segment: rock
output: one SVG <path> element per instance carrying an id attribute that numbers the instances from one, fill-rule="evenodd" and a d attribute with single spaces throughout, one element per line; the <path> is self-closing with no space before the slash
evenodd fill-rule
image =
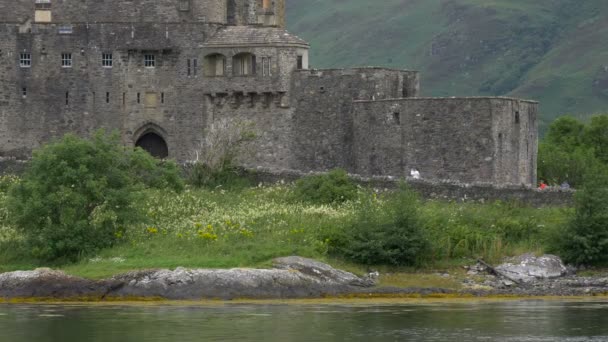
<path id="1" fill-rule="evenodd" d="M 112 284 L 105 282 L 97 282 L 67 275 L 61 271 L 57 271 L 46 268 L 40 268 L 32 271 L 19 271 L 0 274 L 0 298 L 30 298 L 34 297 L 41 298 L 66 298 L 89 297 L 103 297 Z"/>
<path id="2" fill-rule="evenodd" d="M 346 285 L 366 287 L 370 287 L 376 285 L 375 279 L 375 273 L 372 272 L 372 275 L 366 278 L 361 278 L 351 273 L 336 269 L 326 264 L 310 259 L 294 256 L 279 258 L 273 260 L 273 266 L 278 269 L 296 270 L 306 275 L 319 278 L 323 281 Z"/>
<path id="3" fill-rule="evenodd" d="M 101 299 L 109 297 L 158 297 L 170 299 L 192 299 L 215 298 L 227 299 L 240 298 L 307 298 L 354 293 L 375 285 L 371 278 L 360 278 L 351 273 L 335 269 L 324 263 L 299 257 L 276 258 L 274 269 L 193 269 L 177 268 L 173 270 L 148 270 L 131 272 L 114 277 L 108 280 L 94 281 L 67 275 L 63 272 L 46 269 L 39 269 L 32 271 L 20 271 L 0 274 L 0 298 L 97 298 Z"/>
<path id="4" fill-rule="evenodd" d="M 496 271 L 510 279 L 520 282 L 527 283 L 540 279 L 547 279 L 558 278 L 564 276 L 569 272 L 559 257 L 552 255 L 545 255 L 538 257 L 532 254 L 525 254 L 514 258 L 513 258 L 495 268 Z"/>

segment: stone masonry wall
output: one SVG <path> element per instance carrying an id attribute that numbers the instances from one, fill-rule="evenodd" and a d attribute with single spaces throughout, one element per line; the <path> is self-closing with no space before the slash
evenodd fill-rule
<path id="1" fill-rule="evenodd" d="M 521 123 L 534 115 L 535 103 L 503 98 L 413 98 L 376 101 L 354 101 L 354 138 L 355 173 L 365 176 L 386 175 L 401 177 L 409 175 L 410 169 L 416 169 L 427 179 L 456 179 L 463 182 L 489 182 L 531 185 L 536 182 L 530 171 L 535 166 L 525 153 L 520 153 L 520 140 L 525 141 L 529 156 L 536 150 L 536 140 L 522 139 L 521 132 L 527 130 L 521 127 Z M 513 106 L 517 106 L 520 117 L 520 124 L 515 124 Z"/>
<path id="2" fill-rule="evenodd" d="M 293 95 L 291 100 L 292 106 L 296 108 L 294 120 L 294 138 L 292 148 L 294 155 L 294 163 L 291 168 L 305 171 L 314 170 L 320 171 L 338 167 L 354 171 L 355 163 L 352 147 L 355 142 L 353 132 L 353 100 L 357 99 L 376 100 L 390 98 L 399 98 L 403 96 L 417 96 L 419 92 L 419 80 L 417 72 L 401 71 L 377 68 L 361 68 L 357 69 L 315 70 L 299 71 L 295 73 L 292 85 Z"/>
<path id="3" fill-rule="evenodd" d="M 64 24 L 83 23 L 93 24 L 101 22 L 112 23 L 140 23 L 144 22 L 155 23 L 199 22 L 218 23 L 226 23 L 227 13 L 227 0 L 100 0 L 51 0 L 52 23 Z M 35 8 L 34 0 L 0 0 L 0 22 L 23 23 L 29 19 L 33 21 Z M 188 7 L 182 7 L 184 2 L 188 3 Z"/>
<path id="4" fill-rule="evenodd" d="M 292 110 L 289 105 L 290 80 L 297 63 L 297 47 L 273 46 L 209 48 L 204 46 L 204 40 L 215 33 L 219 25 L 198 23 L 170 24 L 147 23 L 129 24 L 73 24 L 69 34 L 59 33 L 60 25 L 50 24 L 16 25 L 0 24 L 0 87 L 0 156 L 27 158 L 32 150 L 41 144 L 70 131 L 85 136 L 99 128 L 122 131 L 124 143 L 131 145 L 144 133 L 152 132 L 162 137 L 168 145 L 170 157 L 181 161 L 191 159 L 214 119 L 231 116 L 256 123 L 256 130 L 259 134 L 255 154 L 246 156 L 243 161 L 248 165 L 287 166 L 290 146 Z M 255 53 L 258 74 L 245 76 L 232 76 L 232 57 L 242 52 Z M 205 55 L 220 53 L 226 57 L 226 76 L 206 76 L 203 69 Z M 32 67 L 19 68 L 19 55 L 22 51 L 32 54 Z M 72 53 L 72 68 L 61 68 L 61 53 Z M 112 53 L 113 65 L 110 69 L 101 66 L 102 53 Z M 262 57 L 269 57 L 272 61 L 270 75 L 262 75 Z M 143 65 L 146 53 L 155 55 L 155 68 L 147 68 Z M 23 87 L 28 95 L 23 96 Z"/>

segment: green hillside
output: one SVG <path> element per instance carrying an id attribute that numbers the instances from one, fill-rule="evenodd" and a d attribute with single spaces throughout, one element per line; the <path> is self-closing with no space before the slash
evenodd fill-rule
<path id="1" fill-rule="evenodd" d="M 593 113 L 608 112 L 608 43 L 608 1 L 604 0 L 384 0 L 378 1 L 358 0 L 290 0 L 288 4 L 288 24 L 291 31 L 308 40 L 312 44 L 311 65 L 318 68 L 372 65 L 419 70 L 422 74 L 422 95 L 435 96 L 496 95 L 517 96 L 541 101 L 542 120 L 548 122 L 560 115 L 568 113 L 585 117 Z"/>

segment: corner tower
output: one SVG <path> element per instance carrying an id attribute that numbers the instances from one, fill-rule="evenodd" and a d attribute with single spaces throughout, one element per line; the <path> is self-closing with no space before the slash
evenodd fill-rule
<path id="1" fill-rule="evenodd" d="M 249 25 L 276 26 L 275 27 L 285 28 L 285 0 L 226 0 L 227 14 L 227 23 L 230 25 L 234 25 L 238 26 Z"/>
<path id="2" fill-rule="evenodd" d="M 227 21 L 227 10 L 228 0 L 180 0 L 180 11 L 191 10 L 194 21 L 225 24 Z"/>

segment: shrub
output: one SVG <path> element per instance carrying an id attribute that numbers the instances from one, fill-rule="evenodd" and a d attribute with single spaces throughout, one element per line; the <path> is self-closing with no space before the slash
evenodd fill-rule
<path id="1" fill-rule="evenodd" d="M 249 142 L 253 141 L 257 137 L 251 123 L 224 119 L 214 123 L 205 135 L 205 139 L 198 150 L 196 151 L 194 160 L 187 166 L 186 171 L 188 182 L 195 187 L 209 187 L 211 188 L 220 186 L 229 187 L 243 187 L 249 185 L 248 180 L 241 176 L 242 171 L 236 164 L 237 157 L 245 152 Z"/>
<path id="2" fill-rule="evenodd" d="M 183 186 L 177 172 L 177 167 L 174 163 L 160 162 L 141 149 L 124 149 L 117 134 L 108 135 L 99 130 L 91 141 L 69 135 L 34 152 L 33 157 L 21 181 L 9 189 L 8 206 L 11 220 L 24 236 L 29 249 L 34 257 L 47 260 L 65 259 L 73 260 L 82 255 L 113 245 L 126 225 L 140 218 L 140 214 L 133 204 L 138 198 L 138 190 L 148 186 L 180 190 Z"/>
<path id="3" fill-rule="evenodd" d="M 607 265 L 608 259 L 608 175 L 602 173 L 596 174 L 585 181 L 585 186 L 575 194 L 575 215 L 555 238 L 553 246 L 554 252 L 562 257 L 567 263 L 593 265 Z"/>
<path id="4" fill-rule="evenodd" d="M 0 176 L 0 193 L 6 193 L 11 186 L 19 181 L 19 177 L 12 175 L 4 175 Z"/>
<path id="5" fill-rule="evenodd" d="M 363 200 L 363 204 L 355 220 L 335 241 L 333 251 L 338 253 L 353 261 L 368 265 L 379 264 L 399 266 L 413 266 L 420 265 L 428 255 L 430 245 L 422 222 L 418 212 L 419 202 L 416 194 L 403 184 L 399 191 L 388 198 L 387 202 L 383 204 L 372 197 L 368 197 Z"/>
<path id="6" fill-rule="evenodd" d="M 309 202 L 323 204 L 327 204 L 340 203 L 352 200 L 357 197 L 357 187 L 344 170 L 336 169 L 321 175 L 308 176 L 298 180 L 295 187 L 294 193 L 295 199 L 305 202 Z"/>

